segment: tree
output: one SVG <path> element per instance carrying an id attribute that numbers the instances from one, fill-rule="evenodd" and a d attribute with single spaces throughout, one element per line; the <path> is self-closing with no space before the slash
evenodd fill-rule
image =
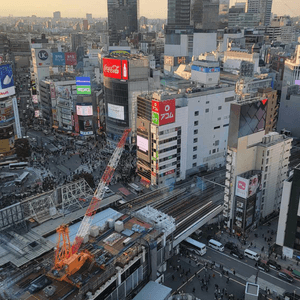
<path id="1" fill-rule="evenodd" d="M 16 139 L 15 142 L 14 147 L 15 145 L 15 151 L 17 155 L 18 158 L 23 159 L 24 159 L 30 156 L 31 154 L 30 145 L 28 139 L 24 138 L 20 138 L 22 139 Z"/>
<path id="2" fill-rule="evenodd" d="M 95 184 L 93 175 L 89 173 L 82 171 L 81 173 L 77 174 L 76 173 L 73 177 L 73 181 L 80 180 L 78 179 L 84 178 L 91 188 L 95 188 Z"/>

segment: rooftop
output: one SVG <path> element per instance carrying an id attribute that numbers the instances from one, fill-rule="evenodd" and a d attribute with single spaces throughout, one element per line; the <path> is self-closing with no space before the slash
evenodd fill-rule
<path id="1" fill-rule="evenodd" d="M 139 292 L 137 296 L 132 299 L 134 300 L 164 300 L 168 298 L 169 297 L 172 290 L 171 288 L 164 286 L 153 281 L 148 282 L 145 287 Z"/>

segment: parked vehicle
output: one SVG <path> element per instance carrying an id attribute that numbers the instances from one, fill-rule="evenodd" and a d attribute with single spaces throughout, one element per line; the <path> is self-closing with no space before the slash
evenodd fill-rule
<path id="1" fill-rule="evenodd" d="M 284 272 L 278 272 L 278 277 L 280 277 L 282 279 L 291 283 L 294 281 L 293 277 Z"/>
<path id="2" fill-rule="evenodd" d="M 294 270 L 293 269 L 292 274 L 295 278 L 300 279 L 300 272 L 296 270 Z"/>
<path id="3" fill-rule="evenodd" d="M 241 253 L 239 251 L 236 247 L 235 249 L 231 250 L 230 254 L 235 257 L 241 259 L 245 258 L 243 257 L 245 256 Z"/>
<path id="4" fill-rule="evenodd" d="M 211 239 L 208 241 L 208 245 L 212 248 L 221 252 L 225 251 L 224 250 L 224 246 L 219 242 L 215 240 Z"/>
<path id="5" fill-rule="evenodd" d="M 279 265 L 276 261 L 272 260 L 268 260 L 267 263 L 267 264 L 269 267 L 277 270 L 281 270 L 281 265 Z"/>
<path id="6" fill-rule="evenodd" d="M 250 258 L 250 259 L 254 259 L 254 260 L 258 261 L 260 257 L 259 257 L 258 253 L 255 252 L 249 249 L 245 249 L 244 252 L 244 256 Z"/>
<path id="7" fill-rule="evenodd" d="M 259 260 L 257 263 L 257 268 L 263 271 L 268 272 L 270 271 L 270 269 L 268 265 Z"/>
<path id="8" fill-rule="evenodd" d="M 226 248 L 230 250 L 232 250 L 237 249 L 237 245 L 235 243 L 231 242 L 227 242 L 225 245 L 225 249 Z"/>

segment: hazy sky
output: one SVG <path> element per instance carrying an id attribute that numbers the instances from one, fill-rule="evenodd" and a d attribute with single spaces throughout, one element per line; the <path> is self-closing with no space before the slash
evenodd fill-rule
<path id="1" fill-rule="evenodd" d="M 30 16 L 34 14 L 40 17 L 53 17 L 53 11 L 61 11 L 62 17 L 75 17 L 84 18 L 86 13 L 92 13 L 94 17 L 107 17 L 107 0 L 51 0 L 46 2 L 33 0 L 14 0 L 10 1 L 6 1 L 5 5 L 1 9 L 0 16 L 7 16 L 11 14 L 14 16 Z M 140 0 L 140 15 L 150 18 L 167 18 L 167 0 Z M 288 14 L 294 16 L 300 15 L 300 0 L 273 0 L 273 13 L 280 15 Z M 231 0 L 231 5 L 237 1 Z M 247 0 L 240 0 L 237 2 L 244 2 Z"/>

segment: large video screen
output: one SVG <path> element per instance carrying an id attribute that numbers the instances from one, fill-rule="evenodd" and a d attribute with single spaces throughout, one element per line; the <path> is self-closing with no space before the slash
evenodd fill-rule
<path id="1" fill-rule="evenodd" d="M 124 108 L 125 107 L 116 105 L 110 104 L 108 102 L 108 117 L 113 118 L 113 119 L 124 120 Z"/>
<path id="2" fill-rule="evenodd" d="M 139 150 L 147 154 L 148 154 L 148 139 L 145 138 L 138 135 L 137 136 L 137 144 L 138 150 Z"/>
<path id="3" fill-rule="evenodd" d="M 78 116 L 89 116 L 93 115 L 93 110 L 91 105 L 89 106 L 81 106 L 77 105 L 76 107 L 76 111 Z"/>

